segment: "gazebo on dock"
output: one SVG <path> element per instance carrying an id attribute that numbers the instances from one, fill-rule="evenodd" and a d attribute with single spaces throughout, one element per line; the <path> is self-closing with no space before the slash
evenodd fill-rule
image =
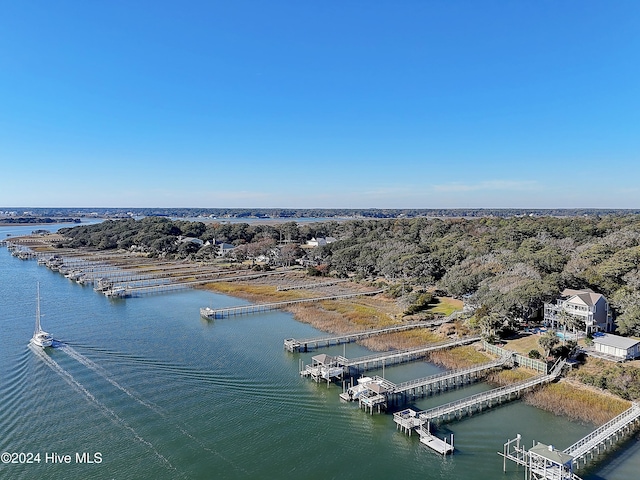
<path id="1" fill-rule="evenodd" d="M 312 357 L 312 364 L 309 366 L 310 374 L 314 380 L 318 382 L 322 379 L 324 379 L 330 382 L 332 378 L 339 378 L 343 373 L 343 367 L 338 364 L 337 358 L 326 354 L 320 354 Z"/>
<path id="2" fill-rule="evenodd" d="M 528 451 L 521 444 L 521 437 L 519 433 L 516 438 L 508 441 L 504 445 L 504 449 L 502 455 L 504 459 L 503 469 L 506 473 L 506 460 L 508 459 L 516 463 L 525 467 L 525 478 L 531 480 L 575 480 L 579 478 L 573 472 L 574 457 L 564 451 L 560 451 L 554 448 L 553 445 L 547 445 L 534 441 L 533 445 Z"/>
<path id="3" fill-rule="evenodd" d="M 529 457 L 529 469 L 532 479 L 549 480 L 571 480 L 574 478 L 573 471 L 573 456 L 555 449 L 552 445 L 546 445 L 542 443 L 538 443 L 528 451 Z"/>

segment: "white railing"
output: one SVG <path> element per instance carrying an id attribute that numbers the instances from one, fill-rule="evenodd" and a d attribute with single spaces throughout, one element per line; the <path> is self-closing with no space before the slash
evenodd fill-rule
<path id="1" fill-rule="evenodd" d="M 500 387 L 489 391 L 477 394 L 452 402 L 424 411 L 419 414 L 420 418 L 430 419 L 439 417 L 456 411 L 468 406 L 471 406 L 518 392 L 534 386 L 540 384 L 550 381 L 554 375 L 542 375 L 512 385 Z"/>
<path id="2" fill-rule="evenodd" d="M 493 354 L 502 356 L 507 355 L 513 355 L 514 359 L 517 364 L 537 371 L 546 374 L 548 373 L 548 368 L 546 362 L 529 358 L 517 353 L 497 346 L 484 341 L 483 340 L 483 345 L 486 351 Z"/>
<path id="3" fill-rule="evenodd" d="M 593 445 L 597 444 L 609 437 L 612 434 L 618 431 L 636 419 L 640 417 L 640 405 L 634 402 L 630 408 L 603 425 L 564 450 L 564 452 L 575 457 L 579 457 L 591 449 Z"/>

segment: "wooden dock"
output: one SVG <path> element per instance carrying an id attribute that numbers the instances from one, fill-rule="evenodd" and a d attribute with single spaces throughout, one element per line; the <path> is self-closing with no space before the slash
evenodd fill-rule
<path id="1" fill-rule="evenodd" d="M 228 317 L 230 316 L 245 315 L 279 309 L 287 306 L 308 303 L 318 302 L 328 300 L 333 300 L 351 298 L 359 296 L 374 295 L 384 292 L 385 288 L 373 291 L 362 292 L 321 297 L 308 298 L 295 300 L 260 304 L 254 304 L 216 309 L 208 307 L 200 309 L 201 316 L 208 319 L 215 319 Z"/>
<path id="2" fill-rule="evenodd" d="M 508 460 L 525 467 L 525 478 L 537 480 L 581 480 L 574 472 L 621 441 L 629 437 L 640 425 L 640 404 L 633 402 L 630 408 L 603 425 L 562 451 L 556 450 L 552 445 L 548 446 L 534 441 L 531 449 L 527 450 L 521 443 L 521 435 L 519 434 L 513 439 L 507 441 L 504 445 L 502 453 L 498 452 L 503 458 L 503 469 L 506 473 L 506 461 Z"/>
<path id="3" fill-rule="evenodd" d="M 596 455 L 619 442 L 620 440 L 625 438 L 640 425 L 640 404 L 634 402 L 630 408 L 624 412 L 581 439 L 563 451 L 565 453 L 572 456 L 574 465 L 576 469 L 587 464 Z"/>
<path id="4" fill-rule="evenodd" d="M 430 352 L 438 350 L 472 343 L 479 340 L 481 337 L 467 337 L 457 340 L 447 341 L 412 349 L 398 350 L 352 359 L 351 360 L 343 356 L 339 356 L 335 357 L 323 354 L 312 357 L 312 365 L 303 365 L 300 358 L 300 376 L 309 376 L 317 380 L 320 378 L 327 380 L 328 384 L 334 378 L 343 378 L 347 375 L 353 377 L 360 372 L 361 367 L 368 367 L 394 363 L 399 363 L 413 360 L 424 357 Z"/>
<path id="5" fill-rule="evenodd" d="M 420 417 L 433 422 L 445 419 L 457 418 L 477 412 L 481 411 L 485 408 L 490 408 L 503 402 L 519 397 L 521 393 L 535 387 L 555 380 L 560 374 L 566 362 L 562 361 L 557 363 L 552 372 L 547 375 L 542 375 L 511 385 L 501 387 L 433 408 L 421 413 Z"/>
<path id="6" fill-rule="evenodd" d="M 478 380 L 491 371 L 503 367 L 512 361 L 512 356 L 505 356 L 490 362 L 466 368 L 449 371 L 396 384 L 378 376 L 372 377 L 372 382 L 363 387 L 368 391 L 371 386 L 371 391 L 358 396 L 359 407 L 373 414 L 375 407 L 379 411 L 383 408 L 387 408 L 389 404 L 406 404 L 408 400 L 412 400 L 419 396 L 426 396 L 440 393 Z M 379 391 L 380 386 L 383 390 Z M 349 397 L 341 397 L 347 399 Z"/>
<path id="7" fill-rule="evenodd" d="M 324 336 L 301 339 L 290 338 L 284 340 L 284 348 L 292 353 L 301 351 L 306 352 L 312 349 L 316 349 L 321 345 L 327 347 L 340 344 L 349 343 L 374 336 L 390 333 L 404 331 L 419 328 L 427 328 L 441 325 L 450 321 L 450 317 L 446 317 L 437 320 L 416 322 L 377 329 L 372 329 L 348 334 L 332 336 Z"/>
<path id="8" fill-rule="evenodd" d="M 411 430 L 429 422 L 444 421 L 458 418 L 496 406 L 504 402 L 520 396 L 523 392 L 554 380 L 560 375 L 565 365 L 563 360 L 556 363 L 550 374 L 537 376 L 530 379 L 477 394 L 424 411 L 416 412 L 410 410 L 411 414 L 394 414 L 394 420 L 400 429 L 410 434 Z"/>
<path id="9" fill-rule="evenodd" d="M 462 338 L 457 340 L 448 340 L 441 342 L 425 345 L 421 347 L 410 349 L 394 350 L 386 352 L 350 359 L 341 356 L 337 357 L 338 362 L 346 369 L 348 369 L 351 376 L 355 376 L 359 373 L 361 368 L 377 368 L 386 365 L 404 362 L 422 358 L 432 352 L 439 350 L 470 344 L 479 341 L 482 337 L 476 336 Z"/>

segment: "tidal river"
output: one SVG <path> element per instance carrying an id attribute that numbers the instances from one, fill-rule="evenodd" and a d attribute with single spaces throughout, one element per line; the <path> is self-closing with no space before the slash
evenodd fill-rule
<path id="1" fill-rule="evenodd" d="M 454 434 L 456 453 L 443 459 L 419 443 L 417 434 L 409 437 L 397 431 L 391 414 L 367 415 L 355 405 L 339 401 L 340 386 L 315 383 L 298 375 L 300 358 L 307 364 L 315 353 L 291 354 L 282 349 L 284 337 L 309 337 L 323 333 L 296 321 L 288 313 L 272 312 L 207 322 L 198 317 L 200 306 L 237 306 L 242 300 L 197 290 L 113 301 L 85 286 L 81 286 L 31 260 L 18 260 L 2 247 L 0 255 L 0 452 L 8 452 L 16 463 L 0 463 L 0 479 L 248 479 L 429 479 L 522 480 L 523 472 L 510 463 L 503 474 L 502 445 L 520 432 L 528 447 L 534 439 L 563 449 L 589 432 L 594 426 L 573 422 L 515 401 L 479 415 L 442 425 L 436 432 L 440 437 Z M 637 478 L 640 470 L 640 449 L 637 436 L 589 470 L 577 472 L 585 479 L 627 480 Z M 35 325 L 36 283 L 40 283 L 42 325 L 58 342 L 56 348 L 34 349 L 27 346 Z M 433 374 L 440 370 L 425 361 L 386 368 L 385 375 L 394 382 Z M 423 409 L 491 388 L 482 383 L 415 402 L 414 408 Z M 0 236 L 26 234 L 36 227 L 0 227 Z M 368 351 L 352 343 L 346 347 L 346 356 L 360 356 Z M 343 354 L 342 345 L 321 352 Z"/>

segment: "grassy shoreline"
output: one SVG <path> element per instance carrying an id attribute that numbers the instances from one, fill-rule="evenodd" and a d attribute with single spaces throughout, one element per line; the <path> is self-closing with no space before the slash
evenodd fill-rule
<path id="1" fill-rule="evenodd" d="M 401 309 L 394 300 L 384 295 L 373 297 L 359 297 L 298 305 L 286 308 L 297 321 L 309 324 L 318 329 L 333 334 L 349 333 L 370 328 L 400 324 L 407 321 L 415 321 L 416 317 L 405 317 Z M 628 407 L 629 403 L 619 397 L 593 387 L 586 386 L 574 373 L 574 379 L 565 379 L 560 382 L 543 387 L 525 396 L 525 402 L 548 411 L 577 420 L 598 424 L 604 423 Z M 232 282 L 207 284 L 204 289 L 258 303 L 292 300 L 316 296 L 317 292 L 309 290 L 277 291 L 278 280 L 272 283 L 267 282 Z M 361 342 L 363 346 L 375 351 L 408 348 L 435 342 L 456 334 L 463 335 L 469 333 L 461 322 L 444 325 L 435 331 L 420 329 L 373 337 Z M 490 361 L 491 357 L 476 346 L 464 346 L 432 353 L 428 360 L 449 369 L 458 369 Z M 488 378 L 489 382 L 500 385 L 518 382 L 531 374 L 520 368 L 493 373 Z M 526 355 L 531 349 L 537 348 L 537 336 L 526 336 L 516 341 L 509 341 L 507 347 Z M 445 298 L 429 312 L 448 315 L 454 310 L 462 308 L 461 302 Z M 51 250 L 44 240 L 41 245 L 31 245 L 35 250 Z M 294 279 L 300 282 L 313 282 L 303 274 Z M 362 285 L 354 283 L 349 286 L 353 291 L 364 290 Z M 593 374 L 587 367 L 586 372 Z"/>
<path id="2" fill-rule="evenodd" d="M 403 322 L 401 312 L 395 305 L 393 301 L 379 295 L 375 297 L 360 297 L 352 299 L 299 305 L 286 308 L 297 321 L 309 324 L 318 329 L 333 334 L 349 333 L 375 327 L 395 325 Z M 538 408 L 579 421 L 601 425 L 625 410 L 631 404 L 616 396 L 583 384 L 576 380 L 564 380 L 547 385 L 523 396 L 525 402 Z M 374 351 L 410 348 L 439 341 L 456 332 L 467 333 L 462 326 L 444 325 L 437 330 L 419 329 L 371 337 L 359 343 Z M 262 285 L 252 285 L 235 282 L 231 284 L 209 284 L 206 289 L 256 302 L 268 302 L 309 297 L 308 291 L 278 292 L 275 288 Z M 449 369 L 457 369 L 488 362 L 493 358 L 476 345 L 459 347 L 432 353 L 429 357 L 429 361 Z M 488 375 L 487 381 L 498 386 L 512 384 L 533 376 L 537 373 L 521 367 L 514 369 L 507 369 Z M 537 338 L 533 336 L 520 342 L 508 342 L 519 351 L 526 354 Z"/>

